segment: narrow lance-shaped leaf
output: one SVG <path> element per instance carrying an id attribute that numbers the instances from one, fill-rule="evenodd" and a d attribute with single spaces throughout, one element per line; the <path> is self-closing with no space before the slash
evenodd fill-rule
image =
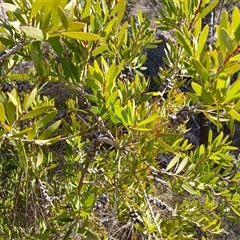
<path id="1" fill-rule="evenodd" d="M 4 123 L 5 121 L 5 112 L 3 103 L 0 102 L 0 123 Z"/>
<path id="2" fill-rule="evenodd" d="M 176 171 L 176 174 L 180 173 L 183 169 L 184 171 L 184 168 L 187 164 L 189 160 L 188 156 L 186 156 L 181 162 L 178 167 Z"/>
<path id="3" fill-rule="evenodd" d="M 197 49 L 196 56 L 199 58 L 202 52 L 206 45 L 206 41 L 208 36 L 209 28 L 209 27 L 207 24 L 203 29 L 199 38 L 198 45 L 197 44 Z"/>
<path id="4" fill-rule="evenodd" d="M 236 120 L 240 122 L 240 114 L 235 110 L 231 107 L 229 106 L 223 106 L 227 113 Z"/>
<path id="5" fill-rule="evenodd" d="M 175 34 L 177 39 L 182 46 L 190 56 L 193 56 L 193 52 L 191 46 L 190 41 L 187 41 L 180 31 L 176 30 L 175 29 Z"/>
<path id="6" fill-rule="evenodd" d="M 92 56 L 96 56 L 102 53 L 108 49 L 108 45 L 106 44 L 102 44 L 104 45 L 100 46 L 93 50 L 92 55 Z"/>
<path id="7" fill-rule="evenodd" d="M 210 76 L 208 72 L 205 68 L 197 59 L 193 58 L 191 58 L 191 61 L 192 65 L 202 79 L 208 82 L 210 81 Z"/>
<path id="8" fill-rule="evenodd" d="M 67 32 L 61 32 L 61 34 L 69 37 L 75 39 L 87 41 L 95 41 L 99 39 L 99 38 L 96 34 L 83 32 L 74 31 L 71 31 Z"/>
<path id="9" fill-rule="evenodd" d="M 22 26 L 21 29 L 29 36 L 38 40 L 47 40 L 48 38 L 48 34 L 44 31 L 40 29 L 33 27 L 26 26 Z"/>
<path id="10" fill-rule="evenodd" d="M 27 175 L 28 169 L 28 162 L 24 146 L 21 139 L 19 139 L 18 144 L 18 155 L 20 168 L 21 168 L 23 172 Z"/>
<path id="11" fill-rule="evenodd" d="M 49 110 L 53 108 L 53 106 L 41 106 L 43 107 L 39 107 L 29 112 L 22 117 L 21 120 L 24 120 L 30 118 L 35 117 L 47 112 Z"/>
<path id="12" fill-rule="evenodd" d="M 3 7 L 5 9 L 15 13 L 22 14 L 23 14 L 22 10 L 17 6 L 13 4 L 9 3 L 0 3 L 0 7 Z"/>
<path id="13" fill-rule="evenodd" d="M 119 0 L 117 4 L 121 5 L 120 11 L 118 12 L 117 17 L 118 21 L 116 23 L 116 27 L 119 27 L 121 23 L 125 13 L 126 5 L 126 1 L 124 0 Z"/>
<path id="14" fill-rule="evenodd" d="M 140 126 L 145 125 L 157 119 L 158 117 L 159 119 L 159 114 L 155 114 L 146 119 L 138 123 L 137 122 L 137 126 Z"/>
<path id="15" fill-rule="evenodd" d="M 11 139 L 16 139 L 21 138 L 28 133 L 31 129 L 32 128 L 29 128 L 25 129 L 17 133 L 15 133 L 11 136 L 8 137 Z"/>
<path id="16" fill-rule="evenodd" d="M 37 156 L 36 167 L 38 167 L 42 164 L 44 155 L 43 154 L 42 149 L 39 149 L 38 152 Z"/>
<path id="17" fill-rule="evenodd" d="M 240 87 L 239 89 L 240 83 L 240 77 L 238 80 L 233 83 L 230 87 L 230 89 L 227 94 L 225 100 L 225 102 L 232 102 L 232 101 L 237 99 L 240 98 Z"/>
<path id="18" fill-rule="evenodd" d="M 30 15 L 30 19 L 31 19 L 36 16 L 37 13 L 40 12 L 40 11 L 43 7 L 45 4 L 46 3 L 42 0 L 35 0 L 32 5 Z"/>
<path id="19" fill-rule="evenodd" d="M 62 24 L 66 31 L 68 28 L 68 21 L 67 17 L 66 17 L 64 12 L 62 8 L 60 7 L 62 6 L 58 6 L 58 11 Z"/>
<path id="20" fill-rule="evenodd" d="M 180 154 L 176 154 L 173 158 L 169 163 L 166 169 L 166 171 L 169 171 L 171 169 L 178 163 L 181 156 Z"/>
<path id="21" fill-rule="evenodd" d="M 24 110 L 28 110 L 28 109 L 31 105 L 35 99 L 38 91 L 37 88 L 34 88 L 29 96 L 27 93 L 24 99 L 24 103 L 23 106 Z"/>
<path id="22" fill-rule="evenodd" d="M 36 123 L 36 127 L 39 129 L 43 127 L 47 127 L 46 126 L 49 122 L 53 120 L 57 113 L 57 110 L 56 110 L 54 111 L 53 111 L 49 113 L 45 116 L 39 119 Z"/>
<path id="23" fill-rule="evenodd" d="M 57 130 L 61 123 L 61 120 L 59 120 L 54 123 L 38 137 L 37 140 L 44 140 L 52 136 L 53 133 Z"/>
<path id="24" fill-rule="evenodd" d="M 222 28 L 221 28 L 220 32 L 221 30 L 222 39 L 225 45 L 228 49 L 231 53 L 233 50 L 232 40 L 231 39 L 227 31 L 225 30 L 227 29 Z"/>
<path id="25" fill-rule="evenodd" d="M 196 191 L 188 184 L 187 183 L 183 183 L 182 186 L 182 188 L 186 190 L 188 192 L 193 195 L 197 195 Z"/>
<path id="26" fill-rule="evenodd" d="M 207 101 L 209 103 L 214 103 L 214 99 L 212 97 L 203 87 L 198 84 L 194 82 L 191 83 L 193 89 L 197 94 L 197 95 L 201 97 L 203 101 Z"/>
<path id="27" fill-rule="evenodd" d="M 213 0 L 215 1 L 211 1 L 211 3 L 200 13 L 196 19 L 197 21 L 199 18 L 203 18 L 207 15 L 216 7 L 219 2 L 219 0 Z"/>

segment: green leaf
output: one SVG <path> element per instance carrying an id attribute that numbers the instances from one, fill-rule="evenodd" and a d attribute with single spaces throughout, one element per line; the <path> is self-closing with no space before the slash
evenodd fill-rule
<path id="1" fill-rule="evenodd" d="M 23 107 L 24 110 L 28 110 L 28 109 L 31 105 L 35 99 L 38 92 L 38 89 L 36 88 L 34 88 L 29 96 L 28 95 L 28 94 L 25 95 Z"/>
<path id="2" fill-rule="evenodd" d="M 230 76 L 240 71 L 240 64 L 237 62 L 234 63 L 229 66 L 227 66 L 226 71 Z"/>
<path id="3" fill-rule="evenodd" d="M 117 91 L 115 92 L 114 92 L 107 98 L 106 103 L 106 107 L 112 106 L 116 100 L 118 95 Z"/>
<path id="4" fill-rule="evenodd" d="M 201 54 L 206 45 L 206 41 L 208 36 L 209 31 L 209 27 L 207 24 L 203 29 L 199 38 L 197 49 L 196 56 L 199 57 L 200 57 Z"/>
<path id="5" fill-rule="evenodd" d="M 240 54 L 238 54 L 234 56 L 229 59 L 229 61 L 238 61 L 236 62 L 240 61 Z"/>
<path id="6" fill-rule="evenodd" d="M 240 98 L 239 98 L 236 103 L 235 106 L 235 110 L 239 110 L 240 108 Z"/>
<path id="7" fill-rule="evenodd" d="M 31 127 L 31 128 L 28 132 L 27 136 L 27 140 L 31 140 L 35 138 L 37 133 L 37 130 L 36 123 L 34 122 Z"/>
<path id="8" fill-rule="evenodd" d="M 86 78 L 85 81 L 88 86 L 94 90 L 99 91 L 97 92 L 102 92 L 102 87 L 100 83 L 99 81 L 98 83 L 98 81 L 94 79 Z"/>
<path id="9" fill-rule="evenodd" d="M 80 236 L 84 236 L 85 239 L 98 240 L 98 238 L 92 234 L 89 230 L 82 228 L 78 228 L 78 233 L 82 235 Z"/>
<path id="10" fill-rule="evenodd" d="M 37 139 L 38 140 L 44 140 L 48 138 L 53 135 L 53 131 L 54 132 L 57 130 L 61 123 L 61 120 L 59 120 L 55 122 L 49 127 L 48 128 L 48 129 L 43 132 Z"/>
<path id="11" fill-rule="evenodd" d="M 216 7 L 219 2 L 219 0 L 213 0 L 215 1 L 210 1 L 210 5 L 209 3 L 205 9 L 204 7 L 204 10 L 200 13 L 196 19 L 197 21 L 199 18 L 203 18 L 207 15 Z"/>
<path id="12" fill-rule="evenodd" d="M 210 82 L 210 76 L 208 72 L 205 68 L 197 59 L 193 58 L 191 58 L 191 61 L 192 65 L 197 72 L 200 76 L 202 78 L 207 82 Z"/>
<path id="13" fill-rule="evenodd" d="M 231 216 L 227 216 L 228 218 L 229 219 L 234 222 L 238 224 L 240 224 L 240 218 L 238 217 Z"/>
<path id="14" fill-rule="evenodd" d="M 122 7 L 118 9 L 120 9 L 117 14 L 117 18 L 116 27 L 118 28 L 120 25 L 125 14 L 126 5 L 126 1 L 124 0 L 119 0 L 116 7 L 117 8 L 119 4 L 120 6 Z"/>
<path id="15" fill-rule="evenodd" d="M 235 110 L 231 107 L 229 106 L 223 106 L 223 107 L 229 115 L 235 119 L 236 120 L 240 122 L 240 114 Z"/>
<path id="16" fill-rule="evenodd" d="M 53 120 L 57 113 L 57 109 L 56 111 L 53 111 L 49 113 L 45 116 L 39 119 L 36 123 L 36 128 L 39 129 L 43 127 L 46 127 L 47 124 Z"/>
<path id="17" fill-rule="evenodd" d="M 240 217 L 240 210 L 233 206 L 231 206 L 232 211 L 239 217 Z"/>
<path id="18" fill-rule="evenodd" d="M 160 137 L 157 141 L 159 145 L 163 147 L 165 150 L 175 154 L 175 150 L 170 147 L 172 146 L 170 146 L 164 141 L 163 141 Z"/>
<path id="19" fill-rule="evenodd" d="M 97 47 L 94 51 L 93 49 L 92 56 L 96 56 L 102 53 L 108 49 L 108 45 L 106 44 L 101 45 L 103 46 Z"/>
<path id="20" fill-rule="evenodd" d="M 18 106 L 18 104 L 17 100 L 11 93 L 7 92 L 7 93 L 9 97 L 9 98 L 14 105 L 14 106 Z"/>
<path id="21" fill-rule="evenodd" d="M 49 234 L 33 234 L 33 236 L 35 239 L 39 239 L 46 240 L 51 238 L 51 235 Z"/>
<path id="22" fill-rule="evenodd" d="M 124 109 L 121 107 L 115 104 L 114 107 L 114 113 L 121 121 L 124 125 L 127 125 L 128 123 L 128 118 L 126 113 Z"/>
<path id="23" fill-rule="evenodd" d="M 174 167 L 179 161 L 180 157 L 181 159 L 181 154 L 176 154 L 173 158 L 169 163 L 166 169 L 166 171 L 168 171 Z"/>
<path id="24" fill-rule="evenodd" d="M 60 136 L 57 136 L 57 137 L 45 140 L 34 140 L 36 139 L 32 140 L 32 141 L 38 145 L 40 145 L 40 146 L 53 144 L 57 142 L 59 142 L 60 138 Z"/>
<path id="25" fill-rule="evenodd" d="M 240 97 L 240 87 L 239 89 L 240 83 L 240 78 L 236 80 L 230 87 L 230 89 L 226 95 L 225 102 L 232 102 L 236 100 Z"/>
<path id="26" fill-rule="evenodd" d="M 82 15 L 81 14 L 82 19 L 84 19 L 90 16 L 90 10 L 92 2 L 90 1 L 85 1 L 85 6 L 84 4 Z"/>
<path id="27" fill-rule="evenodd" d="M 91 193 L 88 197 L 86 201 L 85 202 L 84 207 L 91 207 L 93 204 L 95 197 L 94 193 Z"/>
<path id="28" fill-rule="evenodd" d="M 21 29 L 29 36 L 38 40 L 47 40 L 48 38 L 48 33 L 47 33 L 44 31 L 40 29 L 33 27 L 26 26 L 22 26 Z"/>
<path id="29" fill-rule="evenodd" d="M 45 4 L 45 2 L 41 0 L 35 0 L 32 5 L 30 15 L 30 19 L 34 18 L 40 11 L 43 7 Z"/>
<path id="30" fill-rule="evenodd" d="M 85 27 L 85 23 L 79 22 L 73 22 L 70 24 L 68 24 L 68 31 L 74 31 L 83 29 Z"/>
<path id="31" fill-rule="evenodd" d="M 99 39 L 99 38 L 96 34 L 83 32 L 75 31 L 70 31 L 66 32 L 61 32 L 61 34 L 71 38 L 80 40 L 89 41 L 95 41 Z"/>
<path id="32" fill-rule="evenodd" d="M 22 10 L 17 6 L 13 4 L 7 3 L 0 3 L 0 6 L 4 8 L 5 9 L 18 14 L 24 14 Z"/>
<path id="33" fill-rule="evenodd" d="M 176 32 L 174 32 L 177 39 L 181 45 L 186 51 L 190 56 L 193 56 L 193 52 L 191 46 L 190 41 L 185 39 L 185 38 L 180 31 L 176 30 L 174 31 Z"/>
<path id="34" fill-rule="evenodd" d="M 117 47 L 119 47 L 125 34 L 126 34 L 126 30 L 128 26 L 128 22 L 125 22 L 121 27 L 121 28 L 118 35 Z"/>
<path id="35" fill-rule="evenodd" d="M 193 195 L 197 195 L 196 191 L 194 191 L 194 190 L 189 184 L 185 183 L 183 183 L 182 186 L 182 188 L 186 190 L 188 192 Z"/>
<path id="36" fill-rule="evenodd" d="M 22 117 L 21 120 L 25 120 L 26 119 L 35 117 L 47 112 L 49 110 L 53 108 L 53 106 L 43 106 L 39 107 L 29 112 Z"/>
<path id="37" fill-rule="evenodd" d="M 197 95 L 201 97 L 203 101 L 210 103 L 214 103 L 215 102 L 211 95 L 201 86 L 198 84 L 194 82 L 192 82 L 191 85 L 193 89 L 197 94 Z"/>
<path id="38" fill-rule="evenodd" d="M 187 164 L 189 160 L 189 158 L 187 155 L 180 163 L 176 171 L 176 174 L 180 173 L 184 168 Z"/>
<path id="39" fill-rule="evenodd" d="M 67 17 L 66 17 L 64 12 L 61 6 L 58 6 L 58 11 L 61 21 L 63 25 L 63 26 L 65 29 L 66 31 L 68 28 L 68 21 Z"/>
<path id="40" fill-rule="evenodd" d="M 145 125 L 159 118 L 159 114 L 155 114 L 150 117 L 138 123 L 137 122 L 137 126 L 140 126 Z"/>
<path id="41" fill-rule="evenodd" d="M 71 24 L 74 18 L 74 12 L 76 5 L 76 0 L 70 0 L 66 6 L 64 8 L 64 12 L 67 18 L 68 24 Z"/>
<path id="42" fill-rule="evenodd" d="M 15 133 L 11 136 L 8 137 L 11 139 L 16 139 L 21 138 L 32 129 L 30 128 L 26 128 L 28 129 L 25 129 L 17 133 Z"/>
<path id="43" fill-rule="evenodd" d="M 233 50 L 232 40 L 231 39 L 227 31 L 225 30 L 227 29 L 221 28 L 221 37 L 223 38 L 221 38 L 223 41 L 225 45 L 228 49 L 231 53 Z"/>
<path id="44" fill-rule="evenodd" d="M 5 112 L 3 103 L 0 102 L 0 123 L 5 123 Z"/>
<path id="45" fill-rule="evenodd" d="M 57 54 L 59 56 L 61 56 L 63 54 L 64 50 L 64 49 L 60 41 L 60 37 L 51 37 L 53 38 L 49 38 L 48 41 L 51 45 L 51 46 Z"/>
<path id="46" fill-rule="evenodd" d="M 4 104 L 5 106 L 5 110 L 6 120 L 7 122 L 10 126 L 15 122 L 16 118 L 16 108 L 12 102 L 6 102 L 8 103 Z"/>
<path id="47" fill-rule="evenodd" d="M 27 175 L 28 167 L 28 162 L 24 146 L 21 139 L 19 139 L 18 144 L 18 153 L 19 163 L 20 167 L 25 174 Z"/>
<path id="48" fill-rule="evenodd" d="M 38 152 L 37 156 L 36 167 L 38 167 L 42 164 L 43 160 L 43 154 L 42 149 L 39 149 Z"/>

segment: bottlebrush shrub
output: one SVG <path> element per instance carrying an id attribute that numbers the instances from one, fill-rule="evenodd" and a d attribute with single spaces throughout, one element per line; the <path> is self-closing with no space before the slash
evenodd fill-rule
<path id="1" fill-rule="evenodd" d="M 239 225 L 240 205 L 239 184 L 240 176 L 237 160 L 230 154 L 236 149 L 222 130 L 223 124 L 230 128 L 230 134 L 234 134 L 234 121 L 240 121 L 239 78 L 232 84 L 230 80 L 239 70 L 240 29 L 238 8 L 233 9 L 231 22 L 228 18 L 227 12 L 223 12 L 216 28 L 216 39 L 208 49 L 205 44 L 209 30 L 208 24 L 202 30 L 202 20 L 216 5 L 207 1 L 194 1 L 190 4 L 175 0 L 163 1 L 164 10 L 159 10 L 157 28 L 173 30 L 175 40 L 166 42 L 166 69 L 159 69 L 159 78 L 154 78 L 159 87 L 155 92 L 149 92 L 148 87 L 152 79 L 147 79 L 143 76 L 146 48 L 154 48 L 158 43 L 147 16 L 139 12 L 136 18 L 131 17 L 129 22 L 123 20 L 127 1 L 44 1 L 13 1 L 0 4 L 7 10 L 6 20 L 1 20 L 1 52 L 0 131 L 0 167 L 2 173 L 0 187 L 1 221 L 0 234 L 7 239 L 75 239 L 79 238 L 98 239 L 135 239 L 139 238 L 164 239 L 176 239 L 213 238 L 215 234 L 223 235 L 232 221 Z M 217 128 L 216 132 L 210 131 L 207 145 L 192 145 L 185 137 L 187 120 L 202 112 Z M 55 99 L 41 94 L 43 88 L 54 87 L 56 93 L 59 85 L 67 87 L 66 95 Z M 12 69 L 29 61 L 33 62 L 33 69 L 26 73 L 17 73 Z M 50 46 L 49 53 L 43 53 L 43 46 Z M 165 161 L 166 166 L 160 162 Z"/>

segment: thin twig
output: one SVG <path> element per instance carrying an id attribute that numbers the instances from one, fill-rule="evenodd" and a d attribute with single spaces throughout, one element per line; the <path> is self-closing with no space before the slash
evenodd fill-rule
<path id="1" fill-rule="evenodd" d="M 0 62 L 8 58 L 12 55 L 14 54 L 30 42 L 32 41 L 32 38 L 29 38 L 24 41 L 16 45 L 12 48 L 8 50 L 4 50 L 4 51 L 0 53 Z"/>
<path id="2" fill-rule="evenodd" d="M 148 197 L 145 190 L 142 192 L 144 193 L 144 197 L 150 211 L 151 216 L 153 221 L 154 222 L 160 236 L 160 239 L 163 239 L 161 230 L 158 223 L 157 222 L 153 212 L 152 208 L 148 199 Z"/>
<path id="3" fill-rule="evenodd" d="M 119 200 L 119 181 L 120 175 L 121 169 L 120 171 L 121 161 L 121 155 L 119 155 L 118 159 L 118 163 L 117 172 L 115 178 L 115 184 L 116 194 L 116 198 L 111 215 L 110 222 L 108 229 L 108 239 L 112 239 L 109 237 L 112 235 L 110 235 L 112 231 L 114 223 L 114 220 L 117 213 L 117 209 Z"/>

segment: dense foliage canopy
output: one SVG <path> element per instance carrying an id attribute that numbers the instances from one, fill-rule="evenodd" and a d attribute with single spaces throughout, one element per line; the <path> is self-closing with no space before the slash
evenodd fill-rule
<path id="1" fill-rule="evenodd" d="M 125 13 L 127 3 L 123 0 L 82 1 L 74 0 L 28 0 L 7 0 L 0 5 L 6 10 L 6 17 L 0 21 L 0 59 L 1 63 L 0 120 L 0 239 L 212 239 L 227 236 L 231 230 L 240 224 L 240 162 L 233 153 L 238 149 L 230 144 L 235 130 L 235 122 L 240 121 L 240 25 L 240 11 L 235 6 L 230 13 L 223 11 L 215 28 L 215 37 L 210 44 L 206 43 L 212 28 L 203 20 L 217 7 L 218 1 L 200 0 L 185 1 L 173 0 L 162 0 L 163 8 L 158 10 L 156 26 L 160 31 L 172 31 L 173 37 L 166 42 L 164 63 L 157 76 L 148 79 L 144 74 L 146 69 L 147 49 L 153 49 L 159 44 L 149 18 L 140 11 L 137 16 L 126 20 Z M 185 136 L 188 131 L 187 122 L 196 120 L 201 113 L 212 125 L 206 144 L 194 144 Z M 150 91 L 149 86 L 154 80 L 157 88 Z"/>

